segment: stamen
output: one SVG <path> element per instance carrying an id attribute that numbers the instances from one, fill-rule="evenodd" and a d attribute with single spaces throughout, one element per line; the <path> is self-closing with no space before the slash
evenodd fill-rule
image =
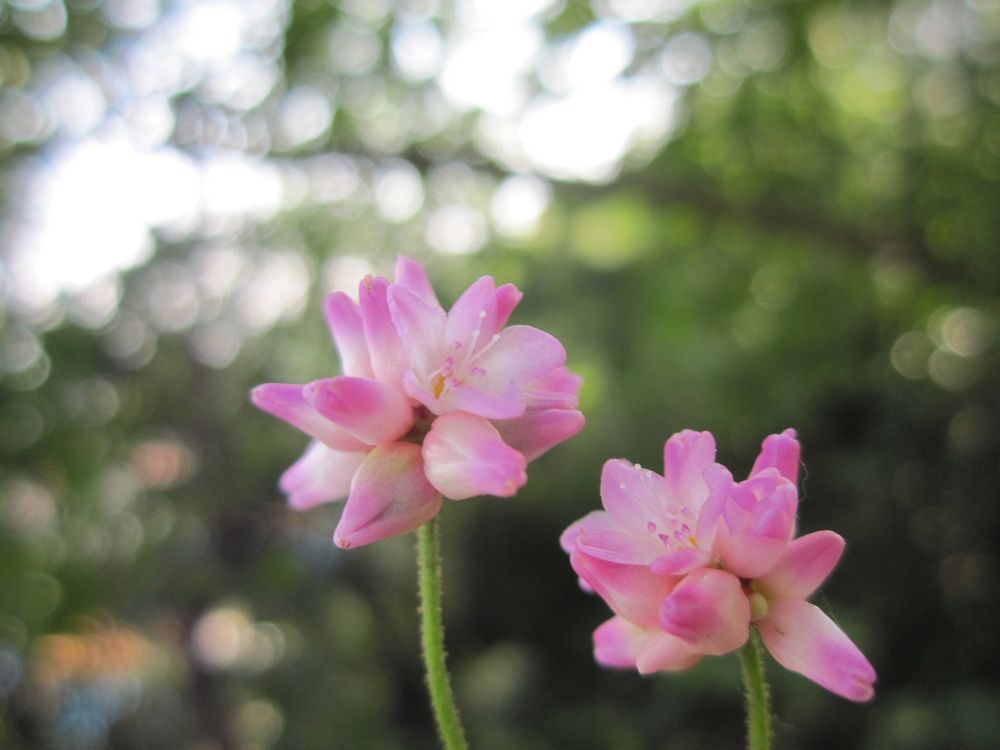
<path id="1" fill-rule="evenodd" d="M 475 348 L 478 338 L 481 333 L 481 329 L 476 329 L 471 347 L 469 352 L 474 352 L 466 364 L 472 364 L 480 357 L 486 353 L 500 338 L 500 334 L 494 334 L 489 343 L 477 352 Z"/>
<path id="2" fill-rule="evenodd" d="M 652 521 L 647 522 L 647 530 L 650 534 L 651 533 L 655 532 L 657 528 L 656 524 Z"/>
<path id="3" fill-rule="evenodd" d="M 435 398 L 440 398 L 443 392 L 445 385 L 445 378 L 443 374 L 439 373 L 433 377 L 431 382 L 432 388 Z"/>

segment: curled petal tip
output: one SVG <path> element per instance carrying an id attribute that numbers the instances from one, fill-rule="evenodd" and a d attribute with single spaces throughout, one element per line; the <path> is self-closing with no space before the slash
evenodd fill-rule
<path id="1" fill-rule="evenodd" d="M 749 475 L 753 476 L 768 468 L 775 468 L 787 479 L 795 485 L 797 481 L 800 457 L 800 446 L 794 429 L 789 428 L 778 434 L 769 435 L 762 443 L 760 452 Z"/>

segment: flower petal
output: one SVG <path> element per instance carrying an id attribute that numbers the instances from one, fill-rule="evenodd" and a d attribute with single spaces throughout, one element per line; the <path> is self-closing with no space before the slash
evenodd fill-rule
<path id="1" fill-rule="evenodd" d="M 303 393 L 304 386 L 298 385 L 269 383 L 258 386 L 252 390 L 251 399 L 255 406 L 283 420 L 333 449 L 345 451 L 367 451 L 370 446 L 358 440 L 343 429 L 318 413 L 306 400 Z"/>
<path id="2" fill-rule="evenodd" d="M 722 464 L 711 464 L 702 473 L 709 494 L 697 514 L 696 533 L 700 548 L 716 551 L 725 540 L 728 532 L 723 521 L 723 516 L 734 482 L 731 474 Z"/>
<path id="3" fill-rule="evenodd" d="M 523 297 L 523 294 L 519 291 L 515 285 L 508 283 L 502 285 L 496 289 L 496 304 L 497 308 L 496 317 L 496 330 L 502 329 L 506 324 L 512 313 Z"/>
<path id="4" fill-rule="evenodd" d="M 738 578 L 722 570 L 701 568 L 687 575 L 663 603 L 659 611 L 660 623 L 664 630 L 678 637 L 694 651 L 711 655 L 720 655 L 734 651 L 745 643 L 749 635 L 750 607 Z"/>
<path id="5" fill-rule="evenodd" d="M 419 445 L 397 442 L 377 447 L 368 454 L 355 473 L 347 503 L 334 535 L 335 543 L 344 548 L 361 546 L 385 538 L 413 531 L 434 516 L 440 508 L 441 497 L 425 478 Z"/>
<path id="6" fill-rule="evenodd" d="M 564 409 L 527 410 L 521 417 L 505 420 L 498 420 L 494 425 L 506 443 L 522 453 L 527 461 L 531 461 L 543 454 L 553 447 L 575 435 L 583 428 L 585 421 L 583 414 L 579 411 Z"/>
<path id="7" fill-rule="evenodd" d="M 427 479 L 446 497 L 457 500 L 483 494 L 505 497 L 512 496 L 527 481 L 525 457 L 505 443 L 497 431 L 486 419 L 462 412 L 454 412 L 435 419 L 423 443 L 423 454 Z"/>
<path id="8" fill-rule="evenodd" d="M 772 468 L 768 468 L 732 488 L 723 514 L 728 532 L 724 541 L 719 544 L 721 560 L 727 570 L 741 578 L 755 578 L 764 574 L 772 568 L 793 536 L 798 499 L 795 486 Z"/>
<path id="9" fill-rule="evenodd" d="M 706 550 L 695 548 L 683 548 L 659 557 L 652 562 L 650 567 L 653 572 L 660 575 L 684 575 L 695 569 L 709 564 L 711 560 L 711 554 Z"/>
<path id="10" fill-rule="evenodd" d="M 681 671 L 689 668 L 702 659 L 701 654 L 693 652 L 678 638 L 670 634 L 659 631 L 651 634 L 641 648 L 636 660 L 636 666 L 639 673 L 644 675 L 660 671 Z"/>
<path id="11" fill-rule="evenodd" d="M 440 307 L 438 300 L 426 272 L 420 263 L 413 259 L 406 256 L 400 255 L 397 259 L 395 270 L 395 280 L 397 284 L 408 288 L 418 295 L 428 305 Z"/>
<path id="12" fill-rule="evenodd" d="M 579 392 L 583 381 L 582 377 L 572 372 L 564 366 L 560 366 L 540 377 L 532 380 L 525 384 L 523 388 L 523 397 L 529 409 L 559 408 L 564 409 L 576 409 L 579 404 Z"/>
<path id="13" fill-rule="evenodd" d="M 324 417 L 342 427 L 360 440 L 370 445 L 376 445 L 390 442 L 405 434 L 413 426 L 413 411 L 404 392 L 396 388 L 377 381 L 357 377 L 340 376 L 332 378 L 314 381 L 303 388 L 303 395 L 312 407 Z"/>
<path id="14" fill-rule="evenodd" d="M 761 451 L 754 464 L 750 474 L 751 477 L 763 470 L 770 467 L 777 468 L 782 476 L 796 485 L 800 458 L 800 446 L 794 429 L 788 428 L 780 434 L 772 434 L 763 441 Z"/>
<path id="15" fill-rule="evenodd" d="M 502 392 L 491 392 L 469 384 L 458 383 L 448 386 L 441 398 L 427 405 L 433 412 L 441 414 L 449 412 L 465 412 L 489 419 L 510 419 L 519 417 L 525 413 L 525 406 L 519 386 L 513 382 Z"/>
<path id="16" fill-rule="evenodd" d="M 661 604 L 669 595 L 676 579 L 654 575 L 647 566 L 620 564 L 597 558 L 578 550 L 570 555 L 570 563 L 578 576 L 600 595 L 614 612 L 643 628 L 656 628 L 659 622 L 658 611 Z"/>
<path id="17" fill-rule="evenodd" d="M 715 462 L 716 448 L 714 438 L 710 432 L 699 432 L 691 430 L 685 430 L 671 436 L 666 442 L 664 448 L 664 474 L 673 504 L 689 508 L 696 515 L 708 496 L 708 488 L 704 480 L 704 471 Z"/>
<path id="18" fill-rule="evenodd" d="M 800 673 L 828 690 L 849 700 L 860 702 L 869 701 L 874 695 L 875 670 L 857 647 L 830 618 L 814 605 L 799 599 L 781 599 L 770 603 L 767 617 L 759 625 L 762 640 L 775 659 L 787 669 Z"/>
<path id="19" fill-rule="evenodd" d="M 625 619 L 616 615 L 602 624 L 594 631 L 593 638 L 595 660 L 603 666 L 613 668 L 635 668 L 638 655 L 650 638 L 649 631 L 642 629 Z"/>
<path id="20" fill-rule="evenodd" d="M 485 371 L 484 378 L 487 385 L 484 389 L 494 393 L 500 393 L 508 389 L 511 383 L 522 385 L 542 376 L 564 363 L 566 354 L 562 344 L 553 336 L 536 328 L 521 325 L 504 328 L 476 360 L 477 367 Z"/>
<path id="21" fill-rule="evenodd" d="M 288 498 L 290 506 L 297 510 L 306 510 L 323 503 L 341 499 L 347 496 L 354 473 L 367 454 L 360 452 L 348 452 L 332 450 L 322 443 L 314 441 L 299 460 L 283 473 L 278 484 Z"/>
<path id="22" fill-rule="evenodd" d="M 348 375 L 370 378 L 374 377 L 366 343 L 359 305 L 343 292 L 334 292 L 327 297 L 325 304 L 325 311 L 327 322 L 338 351 L 341 363 L 341 373 Z"/>
<path id="23" fill-rule="evenodd" d="M 495 283 L 491 276 L 483 276 L 476 281 L 461 295 L 448 312 L 444 335 L 447 346 L 456 348 L 458 357 L 470 357 L 490 342 L 497 329 L 497 305 Z"/>
<path id="24" fill-rule="evenodd" d="M 652 471 L 638 466 L 621 459 L 611 459 L 604 464 L 601 479 L 601 498 L 605 509 L 625 528 L 650 535 L 655 529 L 647 531 L 647 525 L 652 522 L 661 521 L 669 501 L 664 478 Z M 662 547 L 657 551 L 662 553 Z"/>
<path id="25" fill-rule="evenodd" d="M 582 535 L 586 533 L 586 528 L 594 523 L 600 523 L 604 519 L 609 518 L 608 514 L 604 511 L 593 511 L 574 522 L 564 530 L 560 536 L 560 545 L 563 550 L 568 553 L 572 553 L 577 547 L 577 541 Z"/>
<path id="26" fill-rule="evenodd" d="M 833 531 L 825 530 L 811 533 L 793 540 L 784 550 L 775 564 L 766 574 L 755 581 L 755 586 L 768 597 L 806 599 L 819 587 L 832 571 L 842 555 L 845 545 L 844 539 Z"/>
<path id="27" fill-rule="evenodd" d="M 362 322 L 374 376 L 380 381 L 394 385 L 401 385 L 403 374 L 409 365 L 407 353 L 395 327 L 388 307 L 387 292 L 389 285 L 387 280 L 381 277 L 366 276 L 359 285 L 359 298 Z"/>
<path id="28" fill-rule="evenodd" d="M 578 549 L 594 557 L 611 562 L 634 565 L 647 565 L 663 552 L 662 544 L 653 535 L 646 533 L 638 534 L 633 531 L 622 529 L 618 521 L 606 511 L 593 511 L 576 522 L 564 531 L 560 539 L 564 549 L 568 552 Z"/>
<path id="29" fill-rule="evenodd" d="M 445 314 L 441 306 L 428 304 L 409 288 L 392 284 L 388 290 L 388 305 L 395 328 L 399 333 L 413 369 L 421 379 L 425 379 L 441 367 L 445 355 L 444 338 Z"/>

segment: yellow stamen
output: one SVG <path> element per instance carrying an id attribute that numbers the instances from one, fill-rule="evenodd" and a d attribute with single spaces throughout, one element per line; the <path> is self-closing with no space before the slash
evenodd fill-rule
<path id="1" fill-rule="evenodd" d="M 433 391 L 435 398 L 440 398 L 445 386 L 445 377 L 441 374 L 437 374 L 432 381 Z"/>

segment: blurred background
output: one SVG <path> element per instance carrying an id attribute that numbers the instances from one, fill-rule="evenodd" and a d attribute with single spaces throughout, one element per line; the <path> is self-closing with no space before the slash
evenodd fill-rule
<path id="1" fill-rule="evenodd" d="M 0 26 L 0 745 L 11 750 L 214 750 L 436 747 L 418 659 L 413 536 L 345 553 L 330 543 L 339 505 L 299 515 L 286 508 L 275 481 L 307 444 L 304 435 L 249 406 L 248 389 L 263 381 L 304 382 L 336 373 L 337 362 L 320 310 L 327 291 L 354 288 L 363 273 L 388 273 L 401 251 L 424 261 L 446 305 L 481 273 L 520 285 L 526 296 L 514 318 L 561 337 L 573 368 L 584 375 L 585 432 L 534 463 L 519 497 L 445 504 L 445 614 L 458 699 L 475 749 L 737 748 L 743 721 L 736 657 L 709 660 L 689 673 L 648 677 L 600 670 L 591 659 L 591 631 L 609 615 L 602 602 L 581 592 L 556 539 L 566 525 L 597 506 L 602 461 L 619 456 L 659 469 L 665 437 L 685 427 L 714 430 L 721 460 L 742 477 L 766 434 L 794 425 L 805 447 L 800 531 L 834 528 L 849 540 L 844 561 L 817 598 L 874 662 L 880 678 L 874 703 L 854 706 L 770 662 L 781 748 L 1000 748 L 1000 563 L 1000 4 L 995 0 L 592 0 L 302 0 L 1 0 Z"/>

